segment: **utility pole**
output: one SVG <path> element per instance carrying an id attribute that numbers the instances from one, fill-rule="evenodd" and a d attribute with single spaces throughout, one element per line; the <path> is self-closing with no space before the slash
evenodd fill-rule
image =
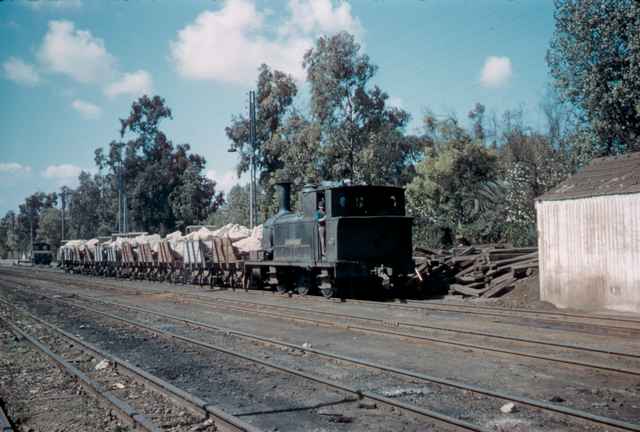
<path id="1" fill-rule="evenodd" d="M 257 146 L 256 139 L 256 109 L 255 92 L 250 90 L 249 95 L 249 109 L 250 155 L 250 175 L 249 208 L 249 221 L 251 230 L 255 227 L 257 219 L 256 183 L 256 150 Z M 238 150 L 232 146 L 228 150 L 228 152 L 235 152 Z"/>
<path id="2" fill-rule="evenodd" d="M 251 148 L 250 161 L 250 228 L 253 229 L 256 222 L 256 168 L 255 164 L 256 142 L 256 111 L 255 92 L 251 90 L 249 94 L 250 102 L 250 144 Z"/>
<path id="3" fill-rule="evenodd" d="M 62 216 L 61 227 L 61 240 L 65 240 L 65 219 L 66 199 L 66 190 L 63 188 L 61 195 Z"/>
<path id="4" fill-rule="evenodd" d="M 29 211 L 30 219 L 29 217 L 30 223 L 30 254 L 32 259 L 33 257 L 33 202 L 34 201 L 30 200 L 29 205 Z"/>
<path id="5" fill-rule="evenodd" d="M 124 163 L 121 163 L 117 175 L 118 201 L 118 220 L 117 224 L 118 232 L 123 233 L 128 232 L 127 220 L 128 222 L 127 199 L 126 192 L 124 186 Z"/>

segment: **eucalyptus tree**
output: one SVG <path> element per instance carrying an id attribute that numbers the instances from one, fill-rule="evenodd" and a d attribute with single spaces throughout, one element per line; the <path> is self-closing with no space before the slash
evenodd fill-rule
<path id="1" fill-rule="evenodd" d="M 619 153 L 631 150 L 640 150 L 640 30 L 640 3 L 635 0 L 556 0 L 555 31 L 546 57 L 556 87 L 563 98 L 575 105 L 597 134 L 599 140 L 595 144 L 594 153 L 602 155 Z"/>
<path id="2" fill-rule="evenodd" d="M 342 32 L 335 35 L 320 37 L 315 44 L 304 56 L 303 66 L 306 70 L 311 93 L 310 105 L 313 119 L 320 127 L 322 150 L 322 176 L 328 179 L 350 179 L 356 182 L 400 184 L 408 180 L 406 169 L 409 160 L 415 156 L 415 141 L 404 139 L 404 129 L 411 117 L 405 110 L 387 105 L 389 95 L 371 82 L 378 69 L 371 61 L 368 55 L 361 53 L 361 48 L 352 34 Z"/>

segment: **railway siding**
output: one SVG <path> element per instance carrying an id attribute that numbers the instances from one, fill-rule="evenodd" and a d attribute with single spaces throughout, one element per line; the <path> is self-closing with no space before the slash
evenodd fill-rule
<path id="1" fill-rule="evenodd" d="M 69 307 L 84 306 L 122 318 L 139 321 L 159 331 L 165 331 L 262 358 L 268 358 L 282 362 L 295 369 L 306 368 L 343 382 L 348 377 L 358 389 L 382 393 L 386 391 L 395 399 L 400 398 L 418 406 L 428 406 L 429 399 L 435 394 L 453 404 L 447 413 L 462 418 L 472 418 L 482 426 L 491 428 L 503 420 L 494 415 L 504 400 L 498 400 L 488 404 L 484 396 L 456 399 L 437 382 L 426 383 L 421 372 L 402 376 L 408 369 L 380 360 L 384 357 L 369 350 L 367 357 L 359 358 L 357 353 L 366 351 L 353 350 L 356 356 L 340 349 L 332 352 L 333 336 L 345 339 L 354 326 L 373 327 L 384 332 L 353 336 L 354 343 L 373 344 L 388 338 L 382 345 L 390 353 L 411 341 L 405 334 L 415 332 L 398 328 L 397 322 L 375 314 L 378 307 L 369 307 L 370 313 L 363 317 L 358 313 L 351 317 L 349 303 L 337 305 L 328 301 L 319 302 L 311 298 L 288 299 L 278 296 L 260 296 L 274 305 L 252 305 L 243 303 L 263 303 L 247 300 L 259 296 L 242 292 L 233 296 L 231 292 L 207 293 L 199 289 L 134 282 L 97 281 L 75 276 L 58 277 L 52 274 L 52 283 L 40 276 L 39 280 L 13 277 L 6 281 L 22 288 L 21 294 L 54 296 L 56 302 L 64 302 Z M 628 379 L 626 384 L 618 377 L 608 382 L 617 373 L 633 375 L 633 370 L 615 370 L 623 360 L 619 358 L 609 357 L 611 367 L 602 369 L 582 382 L 578 373 L 567 366 L 547 368 L 546 373 L 559 376 L 558 384 L 571 386 L 558 397 L 552 394 L 536 401 L 546 403 L 547 398 L 562 411 L 574 407 L 601 417 L 635 425 L 640 418 L 637 401 L 640 385 L 634 388 L 633 379 Z M 485 363 L 477 349 L 458 348 L 461 358 L 446 357 L 457 350 L 443 346 L 444 353 L 437 353 L 437 344 L 423 343 L 417 352 L 424 351 L 424 359 L 431 361 L 448 358 L 452 363 L 467 364 L 474 369 Z M 507 354 L 499 356 L 507 367 L 503 373 L 527 380 L 536 387 L 549 379 L 535 357 L 525 361 L 514 360 L 513 366 L 508 366 Z M 513 414 L 507 416 L 512 421 L 522 420 L 528 413 L 522 406 L 523 402 L 516 402 L 516 419 Z M 266 334 L 282 327 L 275 339 L 246 331 L 253 326 L 259 333 Z M 600 430 L 578 427 L 572 420 L 567 427 L 560 426 L 558 430 Z M 505 380 L 498 378 L 488 386 L 500 392 Z M 540 425 L 533 416 L 527 427 L 535 429 Z M 357 366 L 368 372 L 352 373 L 358 360 L 364 361 Z M 542 419 L 542 430 L 547 430 L 553 423 Z M 441 375 L 443 380 L 455 382 L 454 375 Z M 494 422 L 487 421 L 492 415 L 486 415 L 489 405 L 493 411 Z M 333 304 L 338 313 L 323 314 Z M 318 367 L 323 356 L 326 367 L 321 371 Z M 589 355 L 609 356 L 610 354 L 593 352 Z M 625 424 L 619 424 L 621 430 L 631 430 Z M 486 389 L 482 381 L 478 381 L 480 390 Z M 624 340 L 624 336 L 616 335 L 615 339 Z M 527 364 L 535 368 L 526 372 Z M 374 366 L 383 366 L 375 373 Z M 338 354 L 333 359 L 326 354 Z M 403 358 L 400 363 L 410 364 Z M 217 297 L 227 297 L 221 302 Z M 438 366 L 435 370 L 447 370 Z M 634 360 L 631 354 L 627 361 Z M 301 303 L 309 305 L 300 308 Z M 390 307 L 386 304 L 379 309 Z"/>
<path id="2" fill-rule="evenodd" d="M 582 411 L 551 404 L 540 401 L 528 400 L 526 398 L 516 397 L 499 392 L 491 392 L 472 386 L 461 386 L 462 390 L 483 394 L 489 394 L 492 396 L 507 400 L 515 400 L 522 405 L 529 405 L 549 410 L 569 416 L 575 420 L 575 418 L 585 419 L 598 424 L 606 424 L 624 430 L 636 430 L 633 425 L 626 424 L 617 420 L 600 416 L 590 414 Z M 419 374 L 415 374 L 408 373 L 410 377 L 438 382 L 438 384 L 451 386 L 455 384 L 446 380 L 439 380 Z M 354 363 L 355 362 L 361 366 L 370 367 L 372 366 L 380 368 L 370 363 L 342 357 L 340 360 Z M 381 367 L 383 371 L 405 374 L 408 372 L 389 367 Z M 588 426 L 579 422 L 576 430 L 591 430 Z M 548 419 L 542 423 L 549 427 L 553 427 L 553 422 Z M 537 413 L 538 419 L 546 417 Z M 574 430 L 570 428 L 562 427 L 563 430 Z M 319 353 L 320 351 L 310 349 L 309 351 Z M 437 389 L 438 394 L 441 395 L 440 389 Z M 190 322 L 191 326 L 198 323 Z M 177 330 L 173 329 L 171 333 L 175 333 Z M 370 397 L 369 393 L 362 393 Z M 109 313 L 109 316 L 116 317 Z M 199 335 L 199 340 L 203 338 Z M 567 426 L 563 422 L 562 426 Z M 466 401 L 460 401 L 462 404 Z"/>
<path id="3" fill-rule="evenodd" d="M 486 431 L 484 428 L 409 404 L 366 393 L 354 388 L 316 376 L 306 374 L 298 370 L 273 364 L 266 360 L 243 355 L 193 339 L 141 324 L 126 323 L 120 318 L 121 324 L 104 323 L 104 318 L 96 321 L 96 315 L 87 316 L 67 310 L 63 313 L 70 318 L 66 325 L 86 325 L 85 329 L 106 326 L 99 332 L 102 339 L 108 341 L 103 331 L 107 329 L 122 337 L 137 334 L 135 343 L 139 354 L 144 351 L 144 359 L 135 354 L 136 361 L 143 362 L 159 358 L 150 351 L 151 345 L 165 353 L 164 362 L 175 362 L 177 358 L 166 355 L 173 351 L 180 355 L 181 362 L 193 377 L 181 376 L 180 380 L 186 379 L 192 390 L 214 392 L 218 400 L 229 408 L 230 402 L 243 418 L 252 419 L 266 429 L 299 430 L 302 423 L 307 430 L 345 421 L 350 425 L 345 430 L 368 430 L 385 423 L 384 429 L 423 430 L 437 424 L 436 430 L 461 430 Z M 62 310 L 58 307 L 44 306 L 41 299 L 37 307 L 29 300 L 29 306 L 38 308 L 38 314 L 58 318 Z M 363 399 L 375 399 L 379 406 L 372 411 L 362 404 Z M 179 364 L 156 364 L 152 368 L 171 371 Z M 198 360 L 207 362 L 206 366 L 198 364 Z M 90 330 L 86 336 L 94 337 Z M 325 407 L 337 406 L 332 410 Z M 141 334 L 140 329 L 147 327 Z"/>

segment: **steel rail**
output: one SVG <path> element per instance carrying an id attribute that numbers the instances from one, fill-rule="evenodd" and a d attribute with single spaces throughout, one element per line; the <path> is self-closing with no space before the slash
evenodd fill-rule
<path id="1" fill-rule="evenodd" d="M 339 324 L 333 321 L 327 321 L 306 317 L 293 316 L 277 313 L 235 306 L 225 306 L 224 309 L 234 309 L 239 311 L 259 314 L 292 321 L 305 322 L 328 327 L 337 327 L 366 333 L 397 337 L 422 342 L 432 342 L 465 348 L 510 355 L 583 367 L 636 376 L 640 375 L 640 370 L 618 367 L 578 360 L 571 360 L 558 357 L 541 355 L 477 344 L 473 344 L 429 336 L 398 332 L 391 330 L 360 326 L 345 323 Z M 185 293 L 181 296 L 197 300 L 201 303 L 220 310 L 223 306 L 209 301 L 209 299 Z M 275 308 L 289 308 L 291 307 L 274 305 Z M 84 296 L 87 298 L 98 301 L 95 297 Z M 228 301 L 244 302 L 245 301 L 228 299 Z M 605 350 L 604 354 L 616 354 Z M 19 283 L 24 286 L 29 285 Z"/>
<path id="2" fill-rule="evenodd" d="M 30 335 L 8 321 L 4 318 L 0 316 L 0 320 L 17 336 L 27 341 L 41 352 L 51 361 L 59 366 L 64 373 L 76 380 L 86 391 L 92 394 L 107 407 L 115 411 L 117 416 L 124 422 L 132 425 L 136 428 L 149 432 L 161 432 L 161 429 L 149 421 L 144 415 L 140 414 L 128 404 L 114 396 L 111 392 L 105 389 L 98 383 L 61 357 L 53 352 L 36 338 Z"/>
<path id="3" fill-rule="evenodd" d="M 197 415 L 213 418 L 218 429 L 223 432 L 263 432 L 258 428 L 251 425 L 238 418 L 227 413 L 213 404 L 189 393 L 160 378 L 149 373 L 106 351 L 67 332 L 59 327 L 44 320 L 34 315 L 28 311 L 11 303 L 4 299 L 0 298 L 0 303 L 16 310 L 61 336 L 70 340 L 95 357 L 101 357 L 106 359 L 116 366 L 119 370 L 146 387 L 151 389 L 163 395 L 175 403 Z"/>
<path id="4" fill-rule="evenodd" d="M 610 355 L 615 355 L 623 357 L 640 358 L 640 354 L 635 354 L 583 346 L 564 344 L 548 341 L 510 336 L 504 336 L 499 334 L 478 332 L 470 330 L 448 328 L 412 322 L 397 321 L 393 321 L 393 325 L 411 328 L 433 330 L 499 339 L 503 340 L 569 349 L 580 351 L 591 352 Z M 312 313 L 325 315 L 350 320 L 359 320 L 377 323 L 383 325 L 392 320 L 387 320 L 359 315 L 352 315 L 325 311 L 321 311 L 293 306 L 283 305 L 276 305 L 229 298 L 229 297 L 214 297 L 215 301 L 231 303 L 242 303 L 259 307 L 279 309 L 284 309 L 306 313 Z M 196 295 L 186 293 L 181 296 L 192 298 L 208 304 L 214 304 L 211 299 Z M 401 334 L 410 337 L 414 337 L 414 335 L 408 334 Z"/>
<path id="5" fill-rule="evenodd" d="M 463 390 L 469 391 L 487 396 L 518 403 L 540 409 L 554 412 L 599 424 L 611 426 L 625 430 L 640 432 L 640 425 L 611 418 L 592 414 L 581 410 L 564 407 L 546 402 L 510 394 L 503 392 L 486 389 L 473 385 L 465 384 L 448 379 L 435 377 L 430 375 L 390 366 L 315 348 L 302 348 L 297 345 L 249 333 L 218 326 L 173 315 L 109 301 L 82 296 L 90 301 L 118 307 L 170 319 L 188 324 L 197 327 L 235 335 L 260 342 L 314 353 L 321 356 L 388 372 L 404 377 L 417 379 Z M 115 316 L 106 312 L 72 302 L 56 299 L 58 301 L 120 320 L 128 322 L 128 319 Z"/>
<path id="6" fill-rule="evenodd" d="M 347 386 L 341 383 L 264 360 L 250 355 L 244 354 L 216 345 L 181 335 L 136 321 L 75 303 L 59 299 L 53 299 L 46 297 L 51 301 L 69 305 L 95 313 L 132 326 L 144 329 L 155 334 L 159 334 L 210 350 L 219 352 L 293 375 L 357 396 L 359 399 L 366 398 L 394 408 L 410 412 L 467 430 L 479 432 L 489 432 L 488 430 L 480 426 L 431 410 L 395 400 L 370 392 Z"/>
<path id="7" fill-rule="evenodd" d="M 551 324 L 564 323 L 570 323 L 578 325 L 592 326 L 621 331 L 640 332 L 640 320 L 628 319 L 620 317 L 600 316 L 577 314 L 518 308 L 504 308 L 479 305 L 452 304 L 441 302 L 431 302 L 427 303 L 408 299 L 406 304 L 352 299 L 347 299 L 346 303 L 369 305 L 382 308 L 400 309 L 418 311 L 426 311 L 431 310 L 481 316 L 520 318 L 516 313 L 532 315 L 548 315 L 544 318 L 532 316 L 526 318 Z M 638 324 L 639 327 L 618 326 L 596 322 L 586 322 L 577 320 L 563 321 L 562 317 L 568 317 L 586 320 L 612 322 L 618 321 Z M 309 296 L 301 296 L 293 293 L 293 298 L 297 301 L 315 302 L 320 303 L 326 300 L 319 297 Z M 85 275 L 67 275 L 53 270 L 39 269 L 39 271 L 56 274 L 67 279 L 76 279 Z M 252 295 L 257 294 L 274 297 L 281 294 L 270 291 L 258 290 L 245 291 Z M 105 287 L 115 288 L 121 290 L 130 291 L 135 288 L 119 287 L 104 280 L 100 284 Z M 174 293 L 175 291 L 160 290 L 146 286 L 145 290 L 157 293 Z M 496 311 L 495 313 L 478 311 L 477 309 Z M 470 309 L 462 310 L 456 308 Z"/>
<path id="8" fill-rule="evenodd" d="M 7 416 L 1 406 L 0 409 L 0 432 L 13 432 L 14 430 Z"/>
<path id="9" fill-rule="evenodd" d="M 631 375 L 640 376 L 640 370 L 627 368 L 610 366 L 603 364 L 596 363 L 578 360 L 572 360 L 554 356 L 535 354 L 477 344 L 473 344 L 434 337 L 393 331 L 391 330 L 360 326 L 345 323 L 339 324 L 332 321 L 328 321 L 305 317 L 295 316 L 235 306 L 225 306 L 213 304 L 206 304 L 210 307 L 218 309 L 226 310 L 230 309 L 238 311 L 260 314 L 286 320 L 305 322 L 328 327 L 336 327 L 369 333 L 415 340 L 421 342 L 432 342 L 450 345 L 459 347 L 517 356 L 590 368 Z"/>
<path id="10" fill-rule="evenodd" d="M 483 309 L 509 313 L 514 312 L 530 314 L 536 314 L 561 317 L 568 317 L 593 320 L 626 322 L 640 325 L 640 320 L 631 318 L 625 318 L 621 316 L 598 316 L 583 314 L 552 311 L 548 311 L 537 309 L 511 308 L 495 307 L 484 305 L 453 304 L 441 302 L 431 301 L 426 305 L 424 301 L 416 300 L 406 300 L 407 304 L 350 299 L 346 299 L 347 303 L 365 304 L 375 306 L 416 310 L 433 309 L 430 305 L 442 306 L 448 308 Z M 78 277 L 87 276 L 87 278 L 92 278 L 92 276 L 80 274 L 66 274 L 60 271 L 45 269 L 37 269 L 37 271 L 59 275 L 67 279 L 77 279 Z M 613 326 L 600 324 L 591 324 L 615 329 L 626 330 L 640 330 L 640 328 L 630 327 Z M 251 294 L 274 295 L 278 295 L 278 293 L 264 290 L 248 290 Z M 294 294 L 294 297 L 302 299 L 314 301 L 312 296 L 307 297 Z M 475 313 L 450 309 L 443 310 L 441 311 L 466 313 Z M 174 292 L 162 290 L 150 289 L 148 291 L 157 292 Z M 10 268 L 18 272 L 23 272 L 24 269 Z M 570 321 L 577 324 L 590 324 L 574 321 Z M 324 299 L 318 297 L 318 301 L 324 301 Z M 116 287 L 127 290 L 129 288 L 123 287 Z M 477 314 L 484 314 L 481 312 L 474 312 Z M 115 287 L 112 283 L 108 285 Z M 502 317 L 505 315 L 497 315 Z"/>
<path id="11" fill-rule="evenodd" d="M 322 325 L 345 328 L 364 332 L 388 335 L 408 339 L 438 343 L 505 354 L 556 362 L 633 375 L 640 375 L 640 370 L 608 366 L 596 363 L 565 359 L 557 357 L 540 355 L 476 344 L 472 344 L 434 337 L 373 328 L 347 324 L 342 324 L 305 317 L 291 316 L 255 309 L 246 309 L 236 306 L 237 310 L 271 316 L 283 319 L 305 322 Z M 573 350 L 594 352 L 594 353 L 634 358 L 640 358 L 639 354 L 634 354 L 558 343 L 477 332 L 444 328 L 416 323 L 408 323 L 396 321 L 392 323 L 397 326 L 414 327 L 461 333 L 484 337 L 491 337 L 518 342 L 535 344 Z M 215 297 L 215 300 L 249 304 L 250 305 L 302 311 L 346 318 L 377 322 L 383 326 L 387 325 L 386 321 L 380 319 L 313 310 L 284 305 L 274 305 L 234 299 L 226 297 Z M 213 307 L 220 307 L 207 298 L 202 296 L 186 293 L 177 293 L 173 291 L 162 291 L 167 294 L 180 294 L 184 297 L 188 297 Z"/>
<path id="12" fill-rule="evenodd" d="M 563 317 L 581 318 L 588 319 L 594 319 L 606 321 L 626 322 L 640 325 L 640 320 L 631 318 L 625 318 L 621 316 L 598 316 L 583 314 L 565 312 L 549 311 L 534 309 L 535 310 L 520 308 L 515 308 L 511 309 L 509 308 L 495 307 L 482 305 L 449 304 L 435 301 L 430 303 L 440 306 L 452 306 L 464 308 L 475 308 L 499 311 L 512 311 L 522 313 L 532 313 L 544 315 Z M 418 308 L 422 307 L 423 302 L 415 300 L 407 300 L 407 303 L 415 304 Z"/>
<path id="13" fill-rule="evenodd" d="M 597 322 L 588 322 L 580 320 L 603 321 L 617 321 L 617 318 L 594 316 L 587 315 L 577 316 L 572 320 L 562 319 L 572 315 L 548 316 L 538 317 L 534 315 L 554 314 L 553 312 L 518 308 L 512 309 L 479 305 L 462 305 L 437 302 L 424 302 L 409 300 L 405 303 L 350 299 L 346 299 L 345 303 L 361 304 L 386 309 L 398 309 L 422 312 L 430 311 L 445 312 L 503 318 L 523 318 L 551 324 L 566 323 L 630 332 L 640 332 L 640 321 L 627 320 L 627 322 L 638 324 L 638 327 L 620 326 Z M 294 293 L 292 297 L 297 301 L 305 301 L 319 303 L 325 303 L 325 299 L 313 296 L 304 296 Z M 252 291 L 254 292 L 268 295 L 277 296 L 282 294 L 271 291 Z M 472 309 L 486 309 L 495 312 L 486 312 Z M 458 307 L 468 309 L 464 310 L 457 309 Z M 522 316 L 526 313 L 530 316 Z"/>

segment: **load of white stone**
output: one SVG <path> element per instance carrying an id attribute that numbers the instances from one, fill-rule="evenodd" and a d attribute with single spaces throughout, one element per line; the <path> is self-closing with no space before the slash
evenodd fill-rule
<path id="1" fill-rule="evenodd" d="M 248 228 L 242 225 L 229 223 L 211 233 L 216 237 L 225 237 L 230 239 L 234 243 L 250 236 L 252 231 Z"/>
<path id="2" fill-rule="evenodd" d="M 261 246 L 263 234 L 263 225 L 257 225 L 251 232 L 249 236 L 245 238 L 234 243 L 234 245 L 239 251 L 243 253 L 247 253 L 253 251 L 257 251 L 261 249 Z"/>
<path id="3" fill-rule="evenodd" d="M 168 241 L 170 246 L 173 251 L 177 253 L 180 257 L 184 257 L 184 238 L 179 230 L 171 233 L 166 236 L 166 240 Z"/>
<path id="4" fill-rule="evenodd" d="M 159 244 L 162 239 L 160 235 L 156 234 L 150 235 L 141 235 L 134 238 L 130 239 L 130 243 L 134 246 L 137 246 L 143 244 L 148 243 L 154 253 L 158 251 Z"/>

